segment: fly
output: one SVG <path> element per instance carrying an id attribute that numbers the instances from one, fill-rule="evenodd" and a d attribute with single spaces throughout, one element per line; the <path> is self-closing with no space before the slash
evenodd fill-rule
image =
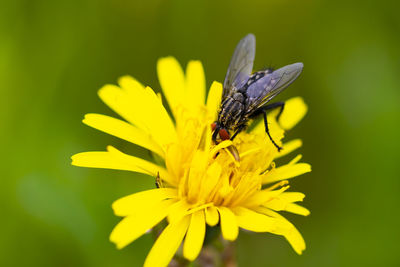
<path id="1" fill-rule="evenodd" d="M 271 136 L 269 132 L 266 112 L 271 109 L 280 108 L 277 118 L 278 120 L 284 108 L 284 102 L 279 102 L 268 104 L 272 99 L 292 83 L 301 74 L 303 67 L 303 63 L 296 63 L 288 65 L 276 70 L 270 69 L 259 71 L 252 73 L 253 64 L 255 55 L 255 36 L 252 34 L 247 34 L 238 44 L 235 50 L 228 68 L 223 87 L 223 92 L 217 121 L 212 125 L 213 133 L 212 138 L 215 143 L 225 140 L 233 140 L 240 132 L 246 128 L 249 120 L 259 116 L 263 115 L 266 133 L 279 152 L 282 148 L 278 146 Z"/>

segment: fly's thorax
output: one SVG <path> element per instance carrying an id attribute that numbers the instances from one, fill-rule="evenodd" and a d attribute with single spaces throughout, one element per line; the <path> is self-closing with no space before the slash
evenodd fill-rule
<path id="1" fill-rule="evenodd" d="M 222 126 L 229 130 L 235 129 L 241 120 L 245 110 L 245 105 L 244 105 L 246 97 L 242 92 L 236 92 L 231 95 L 227 97 L 221 105 L 221 109 L 219 113 L 218 120 Z"/>
<path id="2" fill-rule="evenodd" d="M 268 69 L 264 71 L 258 71 L 252 74 L 249 78 L 244 86 L 244 88 L 246 88 L 247 89 L 250 85 L 254 83 L 268 74 L 272 73 L 272 69 Z"/>

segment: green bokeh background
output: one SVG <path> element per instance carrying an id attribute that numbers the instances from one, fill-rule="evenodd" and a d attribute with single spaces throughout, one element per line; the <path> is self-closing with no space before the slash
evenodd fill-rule
<path id="1" fill-rule="evenodd" d="M 400 32 L 399 5 L 394 1 L 319 1 L 315 0 L 299 1 L 278 0 L 260 1 L 93 1 L 2 0 L 0 4 L 0 80 L 1 164 L 0 205 L 1 209 L 0 266 L 140 266 L 154 241 L 146 235 L 119 252 L 107 238 L 119 219 L 112 214 L 111 203 L 117 198 L 154 186 L 154 179 L 139 174 L 117 171 L 78 168 L 70 165 L 70 156 L 78 152 L 103 149 L 110 144 L 136 155 L 148 157 L 148 153 L 144 150 L 90 128 L 81 123 L 84 114 L 90 112 L 114 115 L 97 97 L 97 90 L 106 83 L 115 83 L 119 76 L 130 74 L 159 91 L 156 73 L 156 60 L 162 56 L 173 55 L 184 65 L 191 59 L 200 59 L 204 64 L 208 87 L 214 79 L 222 82 L 236 42 L 249 32 L 255 33 L 257 40 L 256 70 L 271 65 L 277 67 L 299 61 L 305 64 L 303 75 L 287 90 L 278 97 L 282 100 L 299 95 L 309 104 L 309 112 L 301 124 L 288 134 L 288 138 L 301 137 L 305 143 L 301 151 L 304 161 L 312 164 L 313 172 L 292 180 L 292 190 L 306 192 L 305 206 L 311 210 L 310 217 L 287 215 L 302 232 L 308 247 L 302 256 L 297 256 L 284 239 L 273 235 L 241 232 L 237 244 L 238 266 L 400 266 L 399 239 L 400 170 L 399 157 L 400 141 Z"/>

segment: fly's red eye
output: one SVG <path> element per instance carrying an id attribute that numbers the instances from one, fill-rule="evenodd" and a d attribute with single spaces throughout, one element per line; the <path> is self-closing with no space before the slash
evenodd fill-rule
<path id="1" fill-rule="evenodd" d="M 222 140 L 229 140 L 230 138 L 229 134 L 226 129 L 223 129 L 219 130 L 219 135 Z"/>
<path id="2" fill-rule="evenodd" d="M 211 124 L 211 128 L 213 132 L 216 128 L 216 123 L 215 122 Z"/>

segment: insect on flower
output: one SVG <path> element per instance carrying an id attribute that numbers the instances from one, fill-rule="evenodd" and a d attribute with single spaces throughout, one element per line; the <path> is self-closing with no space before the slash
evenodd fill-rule
<path id="1" fill-rule="evenodd" d="M 212 138 L 215 143 L 229 139 L 233 140 L 237 134 L 246 128 L 248 121 L 262 114 L 264 119 L 265 130 L 275 147 L 280 151 L 281 149 L 272 138 L 269 132 L 266 112 L 271 109 L 280 108 L 277 118 L 278 121 L 284 107 L 284 102 L 278 102 L 266 105 L 267 103 L 292 83 L 301 74 L 303 67 L 303 63 L 296 63 L 288 65 L 276 70 L 268 69 L 252 73 L 253 64 L 255 55 L 255 35 L 249 34 L 240 41 L 235 50 L 228 68 L 223 87 L 222 99 L 217 121 L 212 124 L 213 133 Z M 230 133 L 233 133 L 232 137 Z"/>

